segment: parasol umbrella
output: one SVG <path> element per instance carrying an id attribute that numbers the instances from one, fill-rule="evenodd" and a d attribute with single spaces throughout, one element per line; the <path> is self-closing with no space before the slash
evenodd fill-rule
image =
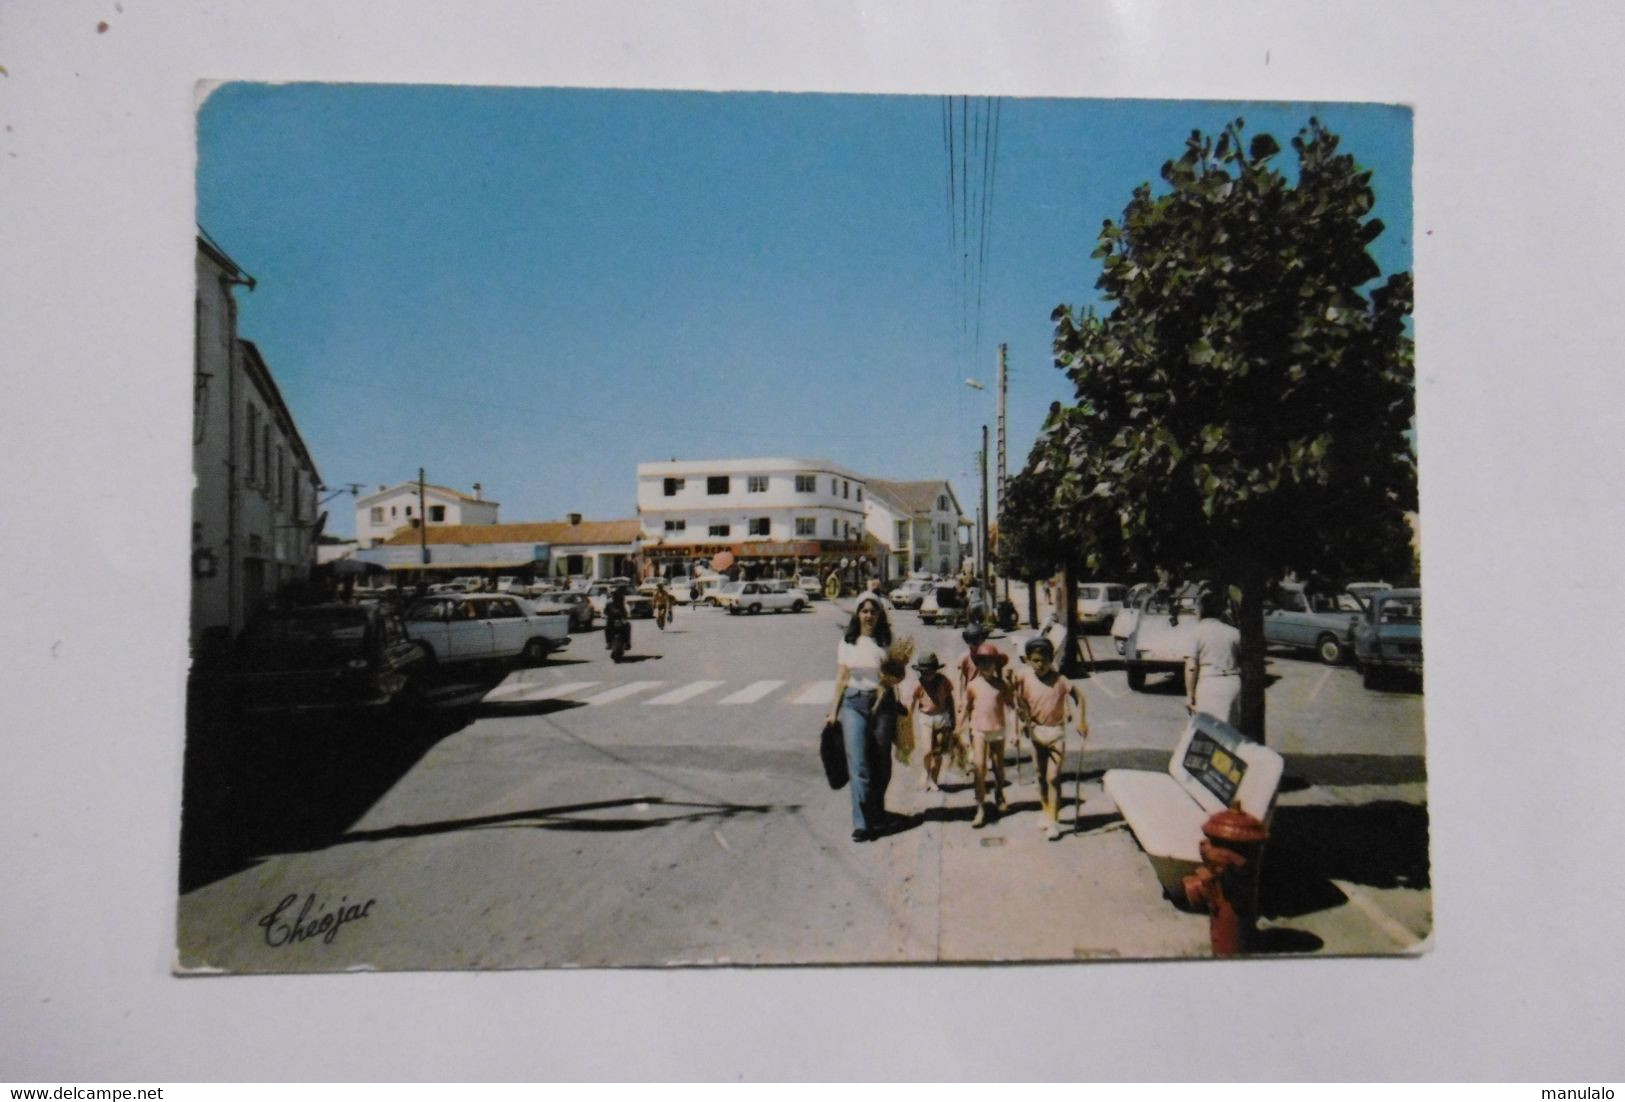
<path id="1" fill-rule="evenodd" d="M 711 561 L 711 566 L 714 571 L 721 572 L 734 565 L 736 557 L 731 551 L 725 550 L 716 554 Z"/>

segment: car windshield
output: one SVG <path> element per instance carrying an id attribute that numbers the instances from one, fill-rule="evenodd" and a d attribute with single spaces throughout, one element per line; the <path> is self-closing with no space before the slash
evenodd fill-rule
<path id="1" fill-rule="evenodd" d="M 241 653 L 247 664 L 259 670 L 308 670 L 335 666 L 352 659 L 365 657 L 368 620 L 367 611 L 361 608 L 303 610 L 261 618 L 246 628 L 241 641 Z"/>

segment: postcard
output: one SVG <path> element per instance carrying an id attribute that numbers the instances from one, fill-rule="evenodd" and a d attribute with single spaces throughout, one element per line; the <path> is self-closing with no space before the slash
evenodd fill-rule
<path id="1" fill-rule="evenodd" d="M 1432 941 L 1411 305 L 1411 110 L 1396 105 L 226 82 L 199 92 L 190 641 L 175 970 L 183 974 L 1409 955 Z"/>

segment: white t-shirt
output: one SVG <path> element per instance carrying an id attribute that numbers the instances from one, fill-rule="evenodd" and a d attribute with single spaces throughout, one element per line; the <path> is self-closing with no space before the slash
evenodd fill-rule
<path id="1" fill-rule="evenodd" d="M 850 672 L 848 688 L 870 691 L 879 687 L 879 667 L 886 653 L 870 636 L 860 635 L 856 643 L 847 643 L 844 639 L 838 644 L 837 664 L 848 668 Z"/>
<path id="2" fill-rule="evenodd" d="M 1240 631 L 1218 619 L 1208 618 L 1199 621 L 1192 635 L 1191 655 L 1196 661 L 1199 676 L 1231 676 L 1239 674 Z"/>

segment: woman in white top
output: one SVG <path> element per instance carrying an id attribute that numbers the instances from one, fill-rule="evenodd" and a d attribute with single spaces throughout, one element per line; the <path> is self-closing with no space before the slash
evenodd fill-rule
<path id="1" fill-rule="evenodd" d="M 891 630 L 882 601 L 877 594 L 865 593 L 859 598 L 843 640 L 838 644 L 835 698 L 825 721 L 841 723 L 850 777 L 854 842 L 866 842 L 878 837 L 885 825 L 884 795 L 891 776 L 891 753 L 897 718 L 890 707 L 881 706 L 881 686 L 895 684 L 897 679 L 883 676 L 880 667 L 891 640 Z"/>
<path id="2" fill-rule="evenodd" d="M 1238 722 L 1240 683 L 1240 632 L 1218 618 L 1223 605 L 1221 593 L 1210 590 L 1203 593 L 1199 600 L 1200 618 L 1194 632 L 1190 653 L 1186 659 L 1185 679 L 1188 711 L 1208 714 L 1234 726 Z"/>

